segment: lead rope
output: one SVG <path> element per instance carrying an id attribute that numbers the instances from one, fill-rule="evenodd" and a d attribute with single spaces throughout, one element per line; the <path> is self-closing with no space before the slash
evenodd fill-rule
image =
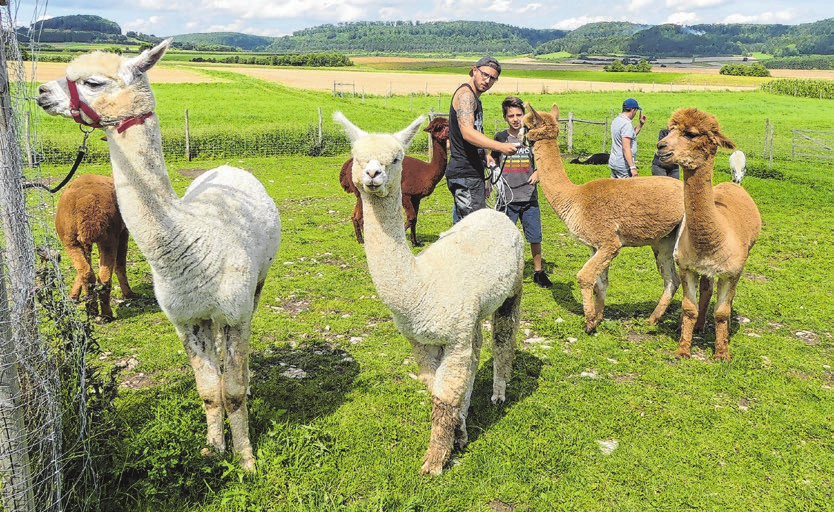
<path id="1" fill-rule="evenodd" d="M 71 179 L 77 170 L 87 151 L 86 143 L 89 136 L 96 128 L 92 127 L 88 130 L 84 130 L 84 125 L 79 124 L 79 128 L 84 135 L 82 143 L 79 147 L 78 152 L 73 165 L 66 177 L 55 188 L 50 188 L 39 182 L 27 182 L 23 183 L 22 187 L 24 190 L 30 188 L 41 188 L 52 194 L 54 194 L 66 185 Z"/>

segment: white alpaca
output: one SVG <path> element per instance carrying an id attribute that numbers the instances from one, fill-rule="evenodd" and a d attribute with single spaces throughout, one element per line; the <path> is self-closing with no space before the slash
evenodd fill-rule
<path id="1" fill-rule="evenodd" d="M 40 86 L 38 104 L 50 114 L 76 118 L 78 122 L 102 128 L 107 135 L 118 201 L 124 221 L 151 267 L 155 291 L 159 305 L 175 327 L 189 357 L 207 416 L 207 445 L 222 453 L 226 448 L 223 431 L 224 409 L 228 413 L 234 447 L 245 469 L 254 471 L 255 463 L 248 434 L 247 405 L 249 342 L 252 318 L 264 282 L 280 242 L 280 219 L 274 203 L 258 180 L 246 171 L 226 166 L 212 169 L 195 180 L 179 199 L 171 186 L 163 157 L 159 122 L 153 111 L 156 104 L 145 73 L 162 58 L 171 40 L 167 40 L 131 59 L 112 54 L 95 52 L 77 57 L 67 68 L 66 77 Z"/>
<path id="2" fill-rule="evenodd" d="M 352 178 L 363 200 L 366 256 L 370 273 L 381 300 L 391 311 L 397 328 L 409 341 L 419 368 L 419 377 L 432 394 L 432 426 L 429 446 L 421 472 L 439 475 L 456 442 L 461 448 L 467 443 L 466 418 L 482 345 L 481 322 L 492 314 L 494 371 L 492 402 L 504 401 L 506 384 L 510 379 L 516 334 L 519 322 L 523 266 L 523 241 L 519 232 L 506 215 L 489 209 L 476 211 L 442 234 L 436 242 L 415 257 L 406 243 L 401 202 L 401 175 L 404 152 L 424 119 L 419 118 L 407 128 L 395 134 L 369 134 L 356 127 L 339 112 L 333 118 L 344 125 L 351 140 L 353 157 Z"/>
<path id="3" fill-rule="evenodd" d="M 744 177 L 746 172 L 746 155 L 740 150 L 736 150 L 729 156 L 729 163 L 731 170 L 733 182 L 740 184 Z"/>

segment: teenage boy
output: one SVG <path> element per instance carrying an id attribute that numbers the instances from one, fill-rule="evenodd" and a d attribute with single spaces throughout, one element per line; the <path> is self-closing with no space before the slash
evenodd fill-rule
<path id="1" fill-rule="evenodd" d="M 534 269 L 533 282 L 544 289 L 553 285 L 542 268 L 542 257 L 541 253 L 542 231 L 537 189 L 536 185 L 539 180 L 531 149 L 522 144 L 523 132 L 522 120 L 525 113 L 525 109 L 522 100 L 514 96 L 508 96 L 502 103 L 503 117 L 509 128 L 494 135 L 494 139 L 499 142 L 515 144 L 519 148 L 514 155 L 505 155 L 497 151 L 492 151 L 491 156 L 502 169 L 502 180 L 496 187 L 498 196 L 497 203 L 505 207 L 505 212 L 514 223 L 520 220 L 527 241 L 530 245 Z M 492 172 L 499 172 L 497 168 Z"/>

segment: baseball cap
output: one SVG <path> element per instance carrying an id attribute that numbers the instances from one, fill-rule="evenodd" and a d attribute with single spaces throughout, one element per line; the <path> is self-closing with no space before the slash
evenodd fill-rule
<path id="1" fill-rule="evenodd" d="M 642 108 L 641 108 L 636 100 L 632 98 L 627 98 L 623 103 L 623 109 L 635 109 L 642 110 Z"/>
<path id="2" fill-rule="evenodd" d="M 501 67 L 498 61 L 494 58 L 490 56 L 484 56 L 475 63 L 475 67 L 481 67 L 485 66 L 490 67 L 497 71 L 500 76 L 501 71 Z"/>

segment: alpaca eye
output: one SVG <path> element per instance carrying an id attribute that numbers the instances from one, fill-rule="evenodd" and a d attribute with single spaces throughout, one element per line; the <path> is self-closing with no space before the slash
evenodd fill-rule
<path id="1" fill-rule="evenodd" d="M 685 132 L 684 135 L 687 139 L 691 140 L 696 138 L 700 134 L 688 132 Z"/>
<path id="2" fill-rule="evenodd" d="M 82 82 L 83 85 L 88 88 L 94 90 L 101 88 L 104 84 L 105 83 L 92 79 L 87 79 Z"/>

